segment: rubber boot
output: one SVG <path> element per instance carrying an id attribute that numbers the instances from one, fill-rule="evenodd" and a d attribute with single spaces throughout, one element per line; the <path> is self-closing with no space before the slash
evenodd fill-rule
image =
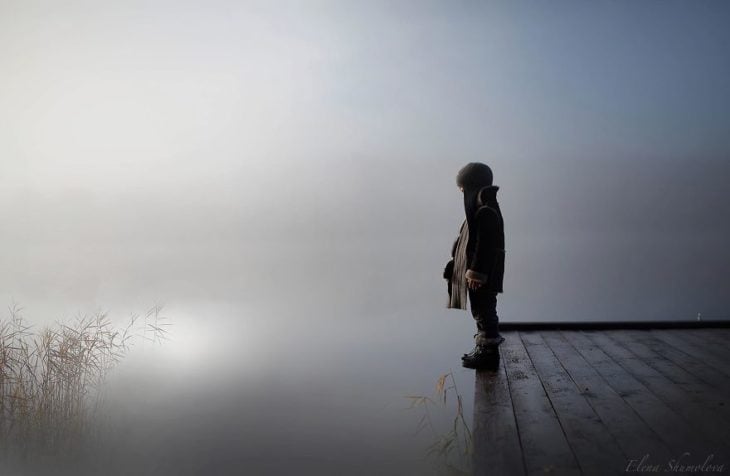
<path id="1" fill-rule="evenodd" d="M 478 345 L 474 345 L 476 346 L 468 353 L 464 353 L 462 357 L 462 360 L 468 356 L 472 356 L 473 357 L 478 351 L 479 347 Z M 478 335 L 478 333 L 473 336 L 476 342 L 476 339 Z"/>
<path id="2" fill-rule="evenodd" d="M 468 368 L 475 369 L 488 368 L 492 368 L 494 362 L 498 362 L 499 356 L 498 348 L 495 346 L 487 346 L 477 345 L 475 351 L 462 359 L 462 366 Z"/>
<path id="3" fill-rule="evenodd" d="M 475 358 L 475 356 L 484 352 L 494 352 L 498 347 L 505 339 L 501 336 L 494 338 L 489 338 L 478 335 L 480 334 L 475 334 L 474 336 L 476 344 L 474 348 L 471 352 L 463 354 L 462 359 L 469 358 Z"/>

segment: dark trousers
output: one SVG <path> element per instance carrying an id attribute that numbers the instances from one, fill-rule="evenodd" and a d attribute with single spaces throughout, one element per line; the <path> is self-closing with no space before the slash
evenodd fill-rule
<path id="1" fill-rule="evenodd" d="M 468 291 L 471 304 L 471 311 L 477 325 L 478 337 L 487 338 L 492 338 L 500 336 L 498 329 L 498 317 L 496 309 L 497 301 L 497 293 L 482 289 L 478 289 L 474 290 L 469 287 Z"/>

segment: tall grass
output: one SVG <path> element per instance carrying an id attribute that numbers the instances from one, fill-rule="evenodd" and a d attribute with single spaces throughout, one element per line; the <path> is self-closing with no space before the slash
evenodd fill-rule
<path id="1" fill-rule="evenodd" d="M 430 432 L 433 440 L 426 450 L 427 456 L 431 461 L 439 474 L 454 476 L 472 474 L 473 437 L 463 412 L 463 399 L 457 388 L 453 370 L 438 377 L 435 388 L 434 397 L 421 395 L 406 396 L 411 402 L 409 409 L 420 409 L 422 414 L 416 430 L 416 434 L 426 430 Z M 448 431 L 443 431 L 438 423 L 433 420 L 441 420 L 435 417 L 434 413 L 440 413 L 449 420 Z M 449 397 L 450 391 L 453 395 L 453 403 L 449 403 Z"/>
<path id="2" fill-rule="evenodd" d="M 27 323 L 22 314 L 22 308 L 15 304 L 10 306 L 8 317 L 0 320 L 0 455 L 4 460 L 37 455 L 40 450 L 45 454 L 55 454 L 67 451 L 87 437 L 94 427 L 94 421 L 103 400 L 102 385 L 109 372 L 128 353 L 134 342 L 141 339 L 159 342 L 167 337 L 169 322 L 161 314 L 161 307 L 156 305 L 143 315 L 132 315 L 126 326 L 116 327 L 105 312 L 98 312 L 92 315 L 78 315 L 69 323 L 58 322 L 54 325 L 35 329 Z"/>

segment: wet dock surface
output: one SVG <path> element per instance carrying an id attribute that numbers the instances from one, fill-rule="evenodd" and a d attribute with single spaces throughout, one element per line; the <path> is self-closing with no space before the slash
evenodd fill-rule
<path id="1" fill-rule="evenodd" d="M 538 329 L 507 329 L 500 332 L 506 339 L 492 368 L 476 371 L 474 417 L 475 470 L 480 475 L 521 475 L 546 474 L 569 475 L 662 474 L 730 474 L 730 364 L 730 328 Z"/>

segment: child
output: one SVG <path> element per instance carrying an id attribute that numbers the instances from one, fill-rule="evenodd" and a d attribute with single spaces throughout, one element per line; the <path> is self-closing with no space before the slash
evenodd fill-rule
<path id="1" fill-rule="evenodd" d="M 467 294 L 471 305 L 471 311 L 477 325 L 476 344 L 473 350 L 462 357 L 463 365 L 470 368 L 477 368 L 485 366 L 487 359 L 497 353 L 498 346 L 505 340 L 498 332 L 498 318 L 496 310 L 497 293 L 502 293 L 505 254 L 504 227 L 500 208 L 496 198 L 496 193 L 499 187 L 492 185 L 493 177 L 491 169 L 485 164 L 472 162 L 466 165 L 459 172 L 456 179 L 457 185 L 463 193 L 465 214 L 466 218 L 461 226 L 460 233 L 452 248 L 451 259 L 444 270 L 443 276 L 448 282 L 449 301 L 447 308 L 466 309 Z"/>

